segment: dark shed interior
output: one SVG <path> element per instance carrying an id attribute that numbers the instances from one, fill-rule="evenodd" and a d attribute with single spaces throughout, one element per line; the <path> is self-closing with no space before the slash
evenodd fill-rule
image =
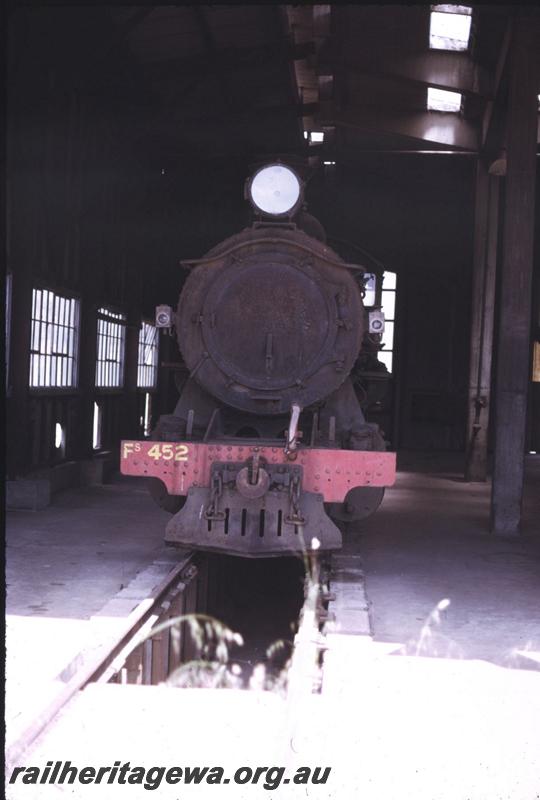
<path id="1" fill-rule="evenodd" d="M 12 5 L 8 15 L 7 233 L 7 477 L 13 481 L 59 465 L 117 453 L 120 440 L 142 436 L 148 395 L 152 396 L 150 426 L 175 403 L 174 369 L 161 368 L 155 387 L 138 388 L 138 348 L 141 319 L 152 323 L 156 304 L 175 305 L 186 273 L 179 260 L 200 257 L 212 246 L 251 222 L 243 184 L 256 166 L 277 158 L 296 168 L 305 181 L 308 210 L 322 222 L 330 241 L 342 240 L 397 276 L 394 352 L 390 398 L 380 419 L 392 449 L 460 453 L 467 478 L 484 480 L 494 458 L 514 503 L 521 494 L 523 454 L 540 450 L 540 338 L 539 221 L 533 207 L 537 170 L 538 57 L 538 11 L 532 6 L 473 5 L 470 34 L 465 50 L 430 48 L 430 6 L 315 5 L 61 6 Z M 80 300 L 78 378 L 75 386 L 43 387 L 29 385 L 33 292 L 37 288 Z M 126 315 L 124 381 L 119 387 L 96 387 L 96 325 L 102 308 Z M 426 97 L 429 86 L 461 95 L 458 111 L 427 110 Z M 178 364 L 180 357 L 173 339 L 161 334 L 159 363 Z M 516 527 L 515 515 L 498 526 L 508 531 Z M 101 431 L 96 440 L 96 403 Z"/>

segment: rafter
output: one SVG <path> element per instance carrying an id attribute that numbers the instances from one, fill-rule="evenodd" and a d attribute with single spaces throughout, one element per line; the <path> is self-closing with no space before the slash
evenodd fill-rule
<path id="1" fill-rule="evenodd" d="M 388 77 L 394 80 L 435 87 L 440 89 L 485 97 L 491 97 L 493 82 L 488 72 L 473 61 L 467 53 L 430 50 L 423 52 L 387 60 L 382 63 L 367 59 L 346 60 L 343 65 L 344 69 L 351 73 Z M 317 67 L 319 74 L 324 75 L 333 72 L 334 68 L 331 56 L 327 53 Z"/>
<path id="2" fill-rule="evenodd" d="M 358 108 L 352 111 L 338 112 L 331 105 L 323 104 L 317 121 L 322 125 L 333 125 L 352 128 L 363 131 L 397 135 L 418 141 L 424 145 L 429 144 L 444 145 L 450 149 L 474 151 L 478 150 L 479 136 L 476 126 L 456 114 L 424 111 L 412 112 L 397 112 L 383 109 L 366 107 Z"/>
<path id="3" fill-rule="evenodd" d="M 508 56 L 512 35 L 512 19 L 510 18 L 507 25 L 499 54 L 494 80 L 493 97 L 487 104 L 482 122 L 481 147 L 484 152 L 494 154 L 503 144 L 505 135 L 504 126 L 504 113 L 503 106 L 508 87 Z"/>

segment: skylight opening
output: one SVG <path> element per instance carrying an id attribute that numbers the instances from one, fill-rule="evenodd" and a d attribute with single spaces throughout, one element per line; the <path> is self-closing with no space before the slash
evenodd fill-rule
<path id="1" fill-rule="evenodd" d="M 462 98 L 461 93 L 443 90 L 431 87 L 428 87 L 427 98 L 427 106 L 428 110 L 448 112 L 459 112 L 461 108 Z"/>
<path id="2" fill-rule="evenodd" d="M 432 5 L 431 9 L 430 22 L 430 48 L 435 49 L 462 51 L 467 50 L 470 36 L 472 8 L 468 6 L 454 5 Z"/>
<path id="3" fill-rule="evenodd" d="M 304 131 L 304 137 L 308 142 L 309 144 L 324 143 L 325 131 Z"/>

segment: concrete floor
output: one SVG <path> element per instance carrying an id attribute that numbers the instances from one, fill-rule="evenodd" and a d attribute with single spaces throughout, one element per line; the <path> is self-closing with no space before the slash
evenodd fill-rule
<path id="1" fill-rule="evenodd" d="M 142 483 L 132 478 L 119 478 L 111 484 L 66 491 L 56 495 L 51 506 L 39 512 L 23 511 L 7 511 L 6 537 L 7 597 L 7 612 L 14 615 L 80 619 L 86 619 L 96 612 L 146 564 L 163 550 L 163 530 L 169 515 L 156 507 Z"/>
<path id="2" fill-rule="evenodd" d="M 464 485 L 455 464 L 404 456 L 396 487 L 389 492 L 378 514 L 347 535 L 345 551 L 359 553 L 363 562 L 375 644 L 366 636 L 336 636 L 326 655 L 322 695 L 309 695 L 307 707 L 293 714 L 278 694 L 230 691 L 205 695 L 205 690 L 171 690 L 161 687 L 92 687 L 78 695 L 45 739 L 28 757 L 33 765 L 60 758 L 77 764 L 108 765 L 115 759 L 147 764 L 222 764 L 229 775 L 242 764 L 333 765 L 331 786 L 309 786 L 310 798 L 359 797 L 374 800 L 414 797 L 423 800 L 532 800 L 537 797 L 540 747 L 538 674 L 518 667 L 539 668 L 537 661 L 519 656 L 513 648 L 540 654 L 540 460 L 528 460 L 523 536 L 510 540 L 488 536 L 489 485 Z M 30 691 L 37 695 L 44 689 L 35 676 L 56 662 L 84 638 L 88 618 L 140 570 L 163 552 L 161 537 L 167 516 L 156 510 L 143 487 L 127 479 L 108 486 L 66 493 L 48 510 L 35 514 L 15 512 L 8 515 L 8 691 L 12 706 Z M 198 792 L 186 786 L 159 788 L 164 797 L 261 797 L 261 787 L 232 784 Z M 69 787 L 17 785 L 7 793 L 10 800 L 64 796 Z M 452 602 L 440 621 L 421 629 L 432 610 L 445 597 Z M 282 786 L 277 794 L 292 800 L 306 796 L 306 787 Z M 95 797 L 110 800 L 110 787 L 93 787 Z M 145 797 L 149 792 L 133 785 L 130 795 Z M 410 653 L 440 658 L 409 658 Z M 387 656 L 400 651 L 404 658 Z"/>
<path id="3" fill-rule="evenodd" d="M 440 599 L 448 598 L 451 603 L 440 624 L 431 626 L 431 636 L 424 636 L 421 647 L 424 654 L 487 659 L 502 664 L 511 663 L 514 649 L 540 650 L 540 456 L 528 456 L 522 535 L 513 539 L 493 537 L 488 534 L 489 484 L 466 484 L 460 479 L 458 457 L 400 453 L 398 483 L 388 492 L 377 514 L 344 534 L 345 550 L 360 553 L 363 561 L 375 640 L 404 644 L 409 652 L 417 652 L 423 624 Z M 109 485 L 68 491 L 56 496 L 52 506 L 41 512 L 10 511 L 7 516 L 7 614 L 11 624 L 13 648 L 35 636 L 37 650 L 44 648 L 45 661 L 52 663 L 48 673 L 53 675 L 64 649 L 73 650 L 84 635 L 82 621 L 89 619 L 145 566 L 167 550 L 161 542 L 168 515 L 154 505 L 141 481 L 120 477 Z M 46 652 L 51 629 L 60 619 L 65 633 L 52 652 Z"/>
<path id="4" fill-rule="evenodd" d="M 167 554 L 162 541 L 164 525 L 169 515 L 157 509 L 145 488 L 136 479 L 120 478 L 109 485 L 69 490 L 55 496 L 51 506 L 38 512 L 12 510 L 6 514 L 6 676 L 6 722 L 12 735 L 27 724 L 62 687 L 60 674 L 96 637 L 96 628 L 90 619 L 149 563 Z"/>
<path id="5" fill-rule="evenodd" d="M 388 491 L 378 513 L 349 534 L 346 548 L 361 553 L 366 580 L 367 593 L 371 606 L 372 631 L 376 641 L 400 643 L 406 653 L 473 659 L 485 659 L 504 666 L 529 666 L 516 651 L 526 650 L 540 654 L 540 456 L 528 456 L 526 467 L 526 488 L 523 507 L 523 531 L 519 537 L 507 538 L 494 537 L 488 533 L 490 484 L 465 484 L 459 476 L 459 463 L 456 459 L 405 454 L 398 459 L 400 469 L 396 486 Z M 422 631 L 425 622 L 437 603 L 445 598 L 451 602 L 438 623 L 434 620 Z"/>

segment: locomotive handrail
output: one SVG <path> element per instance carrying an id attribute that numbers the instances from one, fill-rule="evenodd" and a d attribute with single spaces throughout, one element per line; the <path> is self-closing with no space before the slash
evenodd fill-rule
<path id="1" fill-rule="evenodd" d="M 229 255 L 236 251 L 252 244 L 288 244 L 305 251 L 319 258 L 323 257 L 320 253 L 306 245 L 289 239 L 285 239 L 277 237 L 265 237 L 253 241 L 249 240 L 241 242 L 213 256 L 201 259 L 185 260 L 180 261 L 181 266 L 187 268 L 193 268 L 197 266 L 209 264 Z M 334 266 L 345 268 L 354 271 L 359 271 L 364 272 L 367 270 L 363 266 L 335 260 L 324 256 L 326 262 Z"/>

